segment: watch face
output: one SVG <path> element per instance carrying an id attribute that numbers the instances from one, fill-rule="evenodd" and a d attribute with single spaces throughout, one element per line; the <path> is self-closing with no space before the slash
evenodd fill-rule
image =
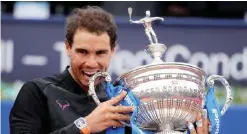
<path id="1" fill-rule="evenodd" d="M 77 119 L 74 123 L 75 124 L 77 128 L 81 129 L 85 127 L 86 125 L 86 123 L 84 119 L 82 118 Z"/>

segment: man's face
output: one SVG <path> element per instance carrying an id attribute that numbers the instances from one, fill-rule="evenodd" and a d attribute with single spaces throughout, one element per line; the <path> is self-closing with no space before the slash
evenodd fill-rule
<path id="1" fill-rule="evenodd" d="M 89 32 L 85 29 L 78 29 L 75 33 L 73 40 L 73 44 L 70 46 L 66 42 L 66 47 L 67 53 L 70 58 L 70 66 L 71 66 L 70 70 L 69 70 L 73 78 L 84 88 L 88 88 L 89 84 L 89 80 L 91 76 L 93 76 L 96 72 L 100 72 L 107 71 L 108 65 L 109 67 L 110 60 L 114 53 L 114 49 L 111 49 L 110 44 L 110 38 L 106 32 L 101 33 L 103 34 L 98 35 L 95 33 L 91 33 Z"/>

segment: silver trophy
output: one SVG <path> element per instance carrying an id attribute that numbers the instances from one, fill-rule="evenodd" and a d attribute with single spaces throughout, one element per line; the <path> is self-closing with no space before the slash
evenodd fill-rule
<path id="1" fill-rule="evenodd" d="M 205 86 L 212 87 L 214 86 L 214 81 L 217 80 L 222 83 L 226 90 L 226 101 L 221 112 L 222 116 L 231 104 L 232 100 L 231 88 L 223 76 L 215 75 L 209 76 L 207 79 L 205 72 L 200 68 L 190 64 L 175 62 L 163 62 L 161 58 L 167 47 L 164 44 L 158 43 L 157 38 L 151 26 L 151 21 L 158 19 L 164 20 L 159 17 L 150 17 L 150 11 L 146 12 L 147 16 L 141 20 L 135 21 L 131 20 L 132 8 L 128 9 L 131 23 L 139 23 L 144 25 L 146 33 L 151 43 L 145 49 L 153 59 L 152 63 L 147 65 L 141 66 L 123 74 L 114 82 L 114 85 L 124 85 L 124 87 L 129 88 L 138 99 L 140 99 L 141 103 L 138 107 L 138 112 L 136 116 L 136 123 L 139 128 L 155 131 L 155 134 L 183 134 L 178 130 L 185 130 L 187 122 L 195 122 L 198 113 L 201 113 L 205 102 L 205 96 L 207 92 Z M 89 95 L 91 95 L 96 103 L 101 104 L 95 92 L 94 86 L 94 82 L 97 77 L 105 77 L 105 81 L 111 81 L 111 76 L 106 72 L 97 72 L 90 80 Z M 152 42 L 151 34 L 154 39 Z"/>

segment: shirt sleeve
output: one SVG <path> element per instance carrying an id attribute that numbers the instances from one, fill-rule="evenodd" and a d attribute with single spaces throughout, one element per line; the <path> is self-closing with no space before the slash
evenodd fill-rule
<path id="1" fill-rule="evenodd" d="M 11 110 L 9 118 L 10 128 L 10 133 L 13 134 L 48 134 L 46 133 L 53 134 L 80 134 L 80 132 L 78 128 L 73 123 L 67 126 L 53 132 L 49 133 L 50 128 L 49 123 L 49 121 L 47 117 L 48 112 L 46 107 L 46 98 L 36 84 L 32 82 L 26 82 L 22 87 L 19 93 L 18 94 L 12 109 Z"/>

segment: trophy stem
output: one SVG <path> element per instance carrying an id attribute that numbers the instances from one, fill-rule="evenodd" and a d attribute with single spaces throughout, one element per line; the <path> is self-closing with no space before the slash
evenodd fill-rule
<path id="1" fill-rule="evenodd" d="M 183 132 L 170 130 L 166 130 L 164 131 L 157 132 L 154 134 L 186 134 Z"/>
<path id="2" fill-rule="evenodd" d="M 153 60 L 151 64 L 157 64 L 164 63 L 162 59 L 161 59 L 163 55 L 167 48 L 164 44 L 156 43 L 158 44 L 153 44 L 149 45 L 145 48 L 146 52 L 153 58 Z"/>
<path id="3" fill-rule="evenodd" d="M 159 124 L 159 129 L 162 130 L 154 133 L 156 134 L 185 134 L 183 132 L 175 131 L 174 130 L 174 124 L 170 123 L 161 123 L 163 124 Z"/>
<path id="4" fill-rule="evenodd" d="M 163 124 L 159 124 L 159 129 L 162 130 L 174 130 L 174 125 L 170 123 L 161 123 Z"/>
<path id="5" fill-rule="evenodd" d="M 161 123 L 163 124 L 159 124 L 159 129 L 162 130 L 154 133 L 156 134 L 185 134 L 182 132 L 178 131 L 174 131 L 174 124 L 170 123 Z"/>

